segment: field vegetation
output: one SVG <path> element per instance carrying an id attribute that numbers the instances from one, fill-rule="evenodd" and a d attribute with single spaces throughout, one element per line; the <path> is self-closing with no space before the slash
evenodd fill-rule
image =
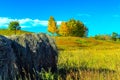
<path id="1" fill-rule="evenodd" d="M 113 41 L 97 40 L 93 38 L 88 38 L 70 37 L 55 37 L 56 41 L 59 51 L 59 56 L 58 63 L 59 77 L 60 75 L 61 79 L 72 80 L 119 80 L 120 78 L 120 51 L 120 43 L 118 42 Z"/>
<path id="2" fill-rule="evenodd" d="M 28 34 L 33 32 L 31 32 L 20 30 L 12 30 L 4 29 L 0 29 L 0 35 L 8 36 L 15 35 Z"/>

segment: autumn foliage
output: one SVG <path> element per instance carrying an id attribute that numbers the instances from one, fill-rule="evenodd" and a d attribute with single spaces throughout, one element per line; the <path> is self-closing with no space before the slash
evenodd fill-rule
<path id="1" fill-rule="evenodd" d="M 62 22 L 59 29 L 59 34 L 63 36 L 67 36 L 69 34 L 69 30 L 67 26 L 67 23 L 66 22 Z"/>
<path id="2" fill-rule="evenodd" d="M 80 21 L 79 20 L 71 19 L 69 21 L 65 22 L 61 22 L 60 26 L 58 26 L 57 27 L 56 22 L 54 18 L 54 17 L 51 16 L 48 22 L 48 32 L 52 33 L 53 34 L 59 34 L 61 36 L 69 36 L 82 37 L 86 37 L 88 32 L 88 28 Z"/>
<path id="3" fill-rule="evenodd" d="M 48 22 L 48 32 L 53 33 L 51 34 L 55 34 L 57 32 L 57 28 L 55 20 L 51 15 L 50 18 Z"/>
<path id="4" fill-rule="evenodd" d="M 82 37 L 86 37 L 88 32 L 88 30 L 86 26 L 80 21 L 78 20 L 71 19 L 67 22 L 62 22 L 60 27 L 59 30 L 59 34 L 62 36 L 71 36 Z"/>

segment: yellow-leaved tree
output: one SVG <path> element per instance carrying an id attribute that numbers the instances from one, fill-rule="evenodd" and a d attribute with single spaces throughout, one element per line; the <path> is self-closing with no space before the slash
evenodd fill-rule
<path id="1" fill-rule="evenodd" d="M 62 22 L 59 29 L 59 34 L 62 36 L 68 36 L 69 32 L 67 25 L 67 23 L 66 22 Z"/>
<path id="2" fill-rule="evenodd" d="M 56 32 L 57 34 L 57 29 L 56 22 L 53 16 L 50 16 L 49 20 L 48 21 L 48 32 L 52 33 L 53 36 Z"/>

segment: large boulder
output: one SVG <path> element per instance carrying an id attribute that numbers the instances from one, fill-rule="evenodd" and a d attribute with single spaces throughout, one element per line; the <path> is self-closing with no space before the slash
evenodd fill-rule
<path id="1" fill-rule="evenodd" d="M 3 36 L 0 36 L 0 80 L 14 80 L 16 76 L 15 75 L 15 68 L 16 70 L 15 62 L 15 58 L 12 47 L 11 46 L 11 41 Z"/>
<path id="2" fill-rule="evenodd" d="M 46 70 L 47 72 L 49 69 L 53 72 L 55 72 L 57 69 L 57 60 L 58 54 L 56 46 L 54 40 L 47 35 L 42 33 L 40 34 L 26 34 L 19 36 L 13 36 L 6 38 L 2 36 L 0 36 L 0 75 L 2 80 L 19 80 L 17 79 L 22 78 L 22 80 L 25 80 L 27 78 L 29 80 L 38 80 L 39 75 L 38 75 L 42 68 Z"/>

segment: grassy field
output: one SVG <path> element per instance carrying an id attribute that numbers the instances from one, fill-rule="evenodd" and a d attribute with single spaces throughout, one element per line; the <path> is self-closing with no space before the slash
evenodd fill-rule
<path id="1" fill-rule="evenodd" d="M 19 35 L 27 33 L 32 33 L 30 32 L 29 32 L 21 30 L 15 30 L 17 31 L 13 30 L 9 30 L 5 29 L 4 30 L 0 29 L 0 35 L 10 36 L 13 35 Z"/>
<path id="2" fill-rule="evenodd" d="M 57 73 L 53 74 L 50 72 L 44 72 L 44 71 L 40 73 L 40 77 L 44 78 L 42 79 L 45 80 L 120 80 L 120 44 L 119 40 L 118 42 L 111 41 L 97 40 L 93 38 L 88 38 L 70 37 L 52 37 L 54 38 L 57 45 L 59 51 L 58 62 L 58 69 Z M 3 35 L 8 35 L 6 36 L 14 35 L 15 33 L 15 31 L 4 30 L 0 30 L 0 34 Z M 31 32 L 21 31 L 17 31 L 16 34 L 19 35 L 26 33 L 30 33 Z"/>
<path id="3" fill-rule="evenodd" d="M 56 37 L 55 39 L 59 50 L 58 68 L 59 70 L 59 79 L 62 80 L 120 80 L 120 44 L 119 42 L 105 41 L 100 40 L 96 40 L 93 38 L 87 38 L 69 37 Z"/>

